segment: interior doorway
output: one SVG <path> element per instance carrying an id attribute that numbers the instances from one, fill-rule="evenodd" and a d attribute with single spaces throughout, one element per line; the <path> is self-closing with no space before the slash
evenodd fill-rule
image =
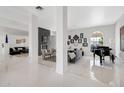
<path id="1" fill-rule="evenodd" d="M 90 39 L 91 47 L 94 46 L 103 46 L 104 44 L 104 37 L 103 33 L 99 31 L 94 31 L 96 32 L 93 32 Z"/>

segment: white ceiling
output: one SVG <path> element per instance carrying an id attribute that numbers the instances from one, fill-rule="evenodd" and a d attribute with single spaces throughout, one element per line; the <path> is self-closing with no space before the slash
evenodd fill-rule
<path id="1" fill-rule="evenodd" d="M 100 7 L 91 6 L 93 7 L 87 6 L 69 6 L 68 9 L 68 27 L 69 31 L 71 29 L 85 28 L 90 27 L 103 25 L 114 24 L 124 13 L 124 7 L 118 6 L 120 7 L 114 7 L 114 6 L 109 7 L 105 6 Z M 7 6 L 3 6 L 5 7 L 0 7 L 0 26 L 8 27 L 11 28 L 20 29 L 22 31 L 28 31 L 28 13 L 30 12 L 36 14 L 39 18 L 39 26 L 42 27 L 49 29 L 53 31 L 55 31 L 56 27 L 56 7 L 50 6 L 43 6 L 44 9 L 40 11 L 36 10 L 35 7 L 36 6 L 12 6 L 14 7 Z"/>
<path id="2" fill-rule="evenodd" d="M 36 14 L 39 18 L 39 26 L 42 27 L 52 30 L 55 30 L 56 28 L 56 7 L 54 6 L 42 6 L 43 8 L 43 10 L 37 10 L 36 11 L 35 6 L 29 6 L 31 7 L 27 6 L 29 7 L 25 6 L 26 7 L 23 6 L 22 8 L 27 10 L 31 12 L 32 13 Z"/>
<path id="3" fill-rule="evenodd" d="M 19 29 L 24 31 L 28 31 L 29 14 L 30 13 L 32 13 L 38 16 L 39 18 L 39 26 L 45 28 L 49 29 L 54 31 L 55 30 L 56 20 L 55 22 L 56 16 L 56 7 L 51 7 L 43 6 L 44 9 L 40 11 L 35 9 L 35 6 L 1 6 L 0 9 L 0 26 L 8 27 L 10 28 Z"/>
<path id="4" fill-rule="evenodd" d="M 77 7 L 69 7 L 68 10 L 68 25 L 69 29 L 85 28 L 90 27 L 103 25 L 114 24 L 120 17 L 121 16 L 124 14 L 124 7 L 110 6 L 101 6 L 103 7 L 97 6 L 98 7 L 93 6 L 89 7 L 91 6 L 79 6 Z"/>
<path id="5" fill-rule="evenodd" d="M 69 6 L 68 9 L 68 28 L 69 30 L 72 29 L 84 28 L 103 25 L 115 24 L 115 23 L 120 17 L 121 16 L 124 14 L 124 7 L 122 6 L 116 7 L 118 6 Z M 54 30 L 55 30 L 56 26 L 56 7 L 52 6 L 43 6 L 44 9 L 40 11 L 36 11 L 35 7 L 34 6 L 32 7 L 25 7 L 25 9 L 27 9 L 34 13 L 35 13 L 39 16 L 40 20 L 39 22 L 40 26 Z"/>

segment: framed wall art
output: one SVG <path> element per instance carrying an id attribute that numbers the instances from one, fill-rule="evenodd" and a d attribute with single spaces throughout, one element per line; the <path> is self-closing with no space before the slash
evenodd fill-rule
<path id="1" fill-rule="evenodd" d="M 71 39 L 71 35 L 68 35 L 68 39 Z"/>
<path id="2" fill-rule="evenodd" d="M 78 43 L 82 43 L 82 39 L 78 39 Z"/>
<path id="3" fill-rule="evenodd" d="M 84 37 L 84 33 L 80 33 L 80 38 L 83 38 Z"/>
<path id="4" fill-rule="evenodd" d="M 26 39 L 16 39 L 16 44 L 21 44 L 26 42 Z"/>
<path id="5" fill-rule="evenodd" d="M 83 47 L 88 47 L 88 43 L 83 43 Z"/>
<path id="6" fill-rule="evenodd" d="M 79 37 L 78 35 L 74 35 L 73 39 L 76 41 L 80 38 Z"/>
<path id="7" fill-rule="evenodd" d="M 70 41 L 67 41 L 67 45 L 70 45 Z"/>
<path id="8" fill-rule="evenodd" d="M 70 39 L 72 40 L 69 42 L 74 43 L 74 39 Z"/>
<path id="9" fill-rule="evenodd" d="M 83 39 L 85 43 L 87 42 L 87 38 L 85 38 Z"/>

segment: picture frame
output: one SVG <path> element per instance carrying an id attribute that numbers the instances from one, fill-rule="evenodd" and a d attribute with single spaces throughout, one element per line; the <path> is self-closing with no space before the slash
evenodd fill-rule
<path id="1" fill-rule="evenodd" d="M 78 35 L 74 35 L 73 39 L 76 41 L 80 38 L 79 37 Z"/>
<path id="2" fill-rule="evenodd" d="M 82 40 L 86 43 L 87 42 L 87 38 L 85 38 Z"/>
<path id="3" fill-rule="evenodd" d="M 71 39 L 71 35 L 68 35 L 68 39 Z"/>
<path id="4" fill-rule="evenodd" d="M 83 47 L 88 47 L 88 43 L 83 43 Z"/>
<path id="5" fill-rule="evenodd" d="M 84 33 L 80 33 L 80 38 L 83 38 L 84 37 Z"/>
<path id="6" fill-rule="evenodd" d="M 72 40 L 69 42 L 74 43 L 74 39 L 70 39 Z"/>
<path id="7" fill-rule="evenodd" d="M 26 39 L 25 38 L 23 39 L 16 39 L 16 44 L 19 44 L 26 43 Z"/>
<path id="8" fill-rule="evenodd" d="M 16 44 L 21 44 L 22 42 L 22 40 L 20 39 L 16 39 Z"/>
<path id="9" fill-rule="evenodd" d="M 67 41 L 67 45 L 70 45 L 70 41 Z"/>
<path id="10" fill-rule="evenodd" d="M 82 39 L 78 39 L 78 43 L 82 43 Z"/>

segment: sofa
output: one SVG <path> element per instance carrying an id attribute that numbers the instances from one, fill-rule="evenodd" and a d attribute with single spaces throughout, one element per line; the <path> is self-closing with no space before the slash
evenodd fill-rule
<path id="1" fill-rule="evenodd" d="M 53 49 L 42 49 L 42 55 L 43 59 L 52 58 L 50 57 L 55 57 L 56 55 L 56 50 L 52 48 Z"/>
<path id="2" fill-rule="evenodd" d="M 74 49 L 72 50 L 68 50 L 68 62 L 73 63 L 74 63 L 79 60 L 82 56 L 82 52 L 84 51 L 78 49 Z"/>
<path id="3" fill-rule="evenodd" d="M 10 48 L 9 50 L 9 54 L 12 55 L 20 54 L 20 51 L 15 49 L 16 48 Z"/>
<path id="4" fill-rule="evenodd" d="M 25 47 L 14 47 L 9 49 L 9 53 L 10 55 L 14 55 L 24 53 L 28 53 L 29 51 L 29 49 Z"/>

